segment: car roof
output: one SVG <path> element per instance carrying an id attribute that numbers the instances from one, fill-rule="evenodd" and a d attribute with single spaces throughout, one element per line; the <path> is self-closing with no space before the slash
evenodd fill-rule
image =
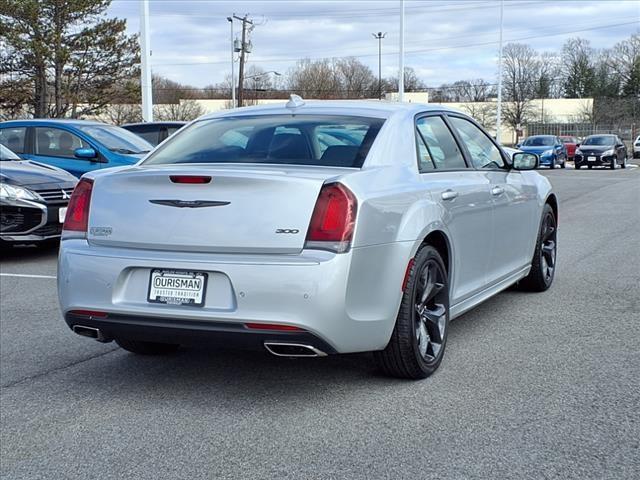
<path id="1" fill-rule="evenodd" d="M 546 134 L 542 135 L 532 135 L 527 138 L 536 138 L 549 137 L 553 138 L 557 137 L 555 135 Z"/>
<path id="2" fill-rule="evenodd" d="M 199 118 L 204 119 L 225 117 L 230 116 L 292 114 L 322 114 L 327 115 L 334 114 L 339 115 L 370 116 L 386 118 L 398 113 L 413 114 L 431 111 L 448 111 L 458 113 L 464 113 L 453 108 L 435 104 L 366 100 L 305 100 L 302 105 L 292 108 L 285 107 L 287 102 L 245 107 L 212 113 Z"/>
<path id="3" fill-rule="evenodd" d="M 25 119 L 23 120 L 14 120 L 2 122 L 1 121 L 0 126 L 4 127 L 9 126 L 35 126 L 39 125 L 50 126 L 61 125 L 78 126 L 101 125 L 109 125 L 103 122 L 74 119 Z"/>
<path id="4" fill-rule="evenodd" d="M 181 121 L 159 121 L 155 122 L 140 122 L 128 123 L 120 125 L 121 127 L 140 126 L 178 126 L 176 125 L 182 126 L 187 124 L 189 122 Z"/>

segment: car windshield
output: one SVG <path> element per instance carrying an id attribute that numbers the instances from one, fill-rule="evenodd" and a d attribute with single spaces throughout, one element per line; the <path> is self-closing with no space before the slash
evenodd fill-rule
<path id="1" fill-rule="evenodd" d="M 583 142 L 583 145 L 606 146 L 615 144 L 613 136 L 593 136 L 588 138 Z"/>
<path id="2" fill-rule="evenodd" d="M 577 143 L 577 139 L 573 137 L 560 137 L 561 141 L 565 144 L 570 144 Z"/>
<path id="3" fill-rule="evenodd" d="M 149 152 L 153 147 L 148 142 L 135 134 L 119 127 L 104 125 L 91 125 L 89 126 L 82 126 L 78 127 L 81 131 L 90 136 L 110 150 L 118 153 L 129 154 L 137 154 Z"/>
<path id="4" fill-rule="evenodd" d="M 530 137 L 525 140 L 522 145 L 525 146 L 554 146 L 555 142 L 553 137 L 543 136 L 537 137 Z"/>
<path id="5" fill-rule="evenodd" d="M 0 144 L 0 161 L 20 160 L 20 158 L 12 151 L 6 147 L 4 145 Z"/>
<path id="6" fill-rule="evenodd" d="M 199 121 L 182 130 L 145 160 L 144 164 L 207 163 L 251 163 L 354 167 L 361 167 L 372 144 L 383 123 L 384 119 L 352 116 L 314 115 L 259 115 L 249 116 L 226 117 Z"/>

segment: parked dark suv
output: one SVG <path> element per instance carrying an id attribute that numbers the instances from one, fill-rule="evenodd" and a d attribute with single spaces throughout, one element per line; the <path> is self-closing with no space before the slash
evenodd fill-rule
<path id="1" fill-rule="evenodd" d="M 590 170 L 593 166 L 608 166 L 612 169 L 615 169 L 619 163 L 622 168 L 626 168 L 627 162 L 627 150 L 625 144 L 617 135 L 611 134 L 602 134 L 600 135 L 590 135 L 580 144 L 575 153 L 574 161 L 576 169 L 579 169 L 586 164 Z"/>
<path id="2" fill-rule="evenodd" d="M 152 122 L 128 124 L 122 125 L 122 128 L 128 130 L 145 139 L 155 147 L 156 146 L 174 133 L 188 122 L 174 121 L 166 121 L 164 122 Z"/>

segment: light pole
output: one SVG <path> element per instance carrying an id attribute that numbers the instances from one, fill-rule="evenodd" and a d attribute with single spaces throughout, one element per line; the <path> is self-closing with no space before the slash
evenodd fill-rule
<path id="1" fill-rule="evenodd" d="M 405 8 L 405 4 L 404 0 L 400 0 L 400 30 L 399 53 L 399 70 L 398 93 L 398 101 L 401 102 L 404 100 L 404 65 L 405 29 L 404 20 Z"/>
<path id="2" fill-rule="evenodd" d="M 153 121 L 152 77 L 151 75 L 150 56 L 151 55 L 150 48 L 149 13 L 149 0 L 140 0 L 140 35 L 141 65 L 142 114 L 144 122 L 149 122 Z"/>
<path id="3" fill-rule="evenodd" d="M 502 77 L 503 49 L 503 12 L 504 2 L 501 0 L 500 7 L 500 18 L 499 41 L 499 53 L 498 84 L 497 101 L 496 124 L 496 134 L 495 139 L 499 144 L 501 140 L 501 121 L 502 99 L 502 85 L 503 81 Z"/>
<path id="4" fill-rule="evenodd" d="M 382 39 L 386 37 L 386 31 L 385 33 L 379 32 L 375 33 L 372 33 L 372 36 L 378 40 L 379 66 L 378 84 L 379 96 L 380 101 L 382 98 L 382 90 L 381 63 L 381 43 Z"/>
<path id="5" fill-rule="evenodd" d="M 227 20 L 230 24 L 230 37 L 231 59 L 231 94 L 232 106 L 235 107 L 236 105 L 235 82 L 234 54 L 235 53 L 234 48 L 234 43 L 233 20 L 233 16 L 227 18 Z"/>

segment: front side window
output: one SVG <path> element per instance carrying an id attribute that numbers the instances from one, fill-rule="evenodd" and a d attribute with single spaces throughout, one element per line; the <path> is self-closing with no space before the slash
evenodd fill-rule
<path id="1" fill-rule="evenodd" d="M 85 148 L 89 146 L 74 134 L 61 129 L 50 127 L 35 127 L 35 155 L 71 158 L 75 158 L 75 150 L 81 148 Z"/>
<path id="2" fill-rule="evenodd" d="M 9 127 L 0 129 L 0 143 L 10 150 L 15 153 L 24 153 L 25 147 L 26 127 Z"/>
<path id="3" fill-rule="evenodd" d="M 260 115 L 229 117 L 197 121 L 168 141 L 145 160 L 144 164 L 207 163 L 249 163 L 355 167 L 361 167 L 372 144 L 385 120 L 376 118 L 329 115 Z"/>
<path id="4" fill-rule="evenodd" d="M 451 123 L 456 129 L 470 154 L 472 163 L 475 168 L 483 169 L 500 168 L 504 167 L 504 161 L 499 149 L 491 140 L 485 132 L 468 120 L 458 117 L 450 117 Z"/>
<path id="5" fill-rule="evenodd" d="M 422 172 L 437 169 L 463 169 L 467 167 L 462 154 L 451 132 L 442 117 L 436 116 L 419 118 L 416 123 L 418 152 L 419 158 L 419 170 Z"/>

